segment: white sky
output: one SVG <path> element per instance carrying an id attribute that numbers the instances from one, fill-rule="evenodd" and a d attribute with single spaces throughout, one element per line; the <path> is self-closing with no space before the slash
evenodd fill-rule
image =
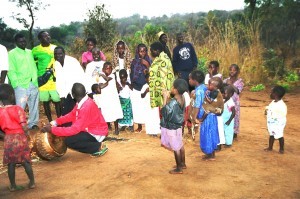
<path id="1" fill-rule="evenodd" d="M 132 16 L 134 14 L 140 14 L 141 16 L 156 17 L 166 14 L 168 16 L 178 13 L 182 14 L 184 13 L 207 12 L 210 10 L 227 10 L 244 9 L 244 0 L 148 0 L 144 1 L 140 0 L 70 0 L 42 0 L 42 1 L 51 5 L 44 10 L 40 10 L 36 15 L 35 27 L 46 28 L 53 26 L 58 26 L 61 24 L 68 24 L 72 21 L 82 21 L 87 18 L 87 13 L 88 9 L 93 9 L 95 5 L 103 3 L 105 4 L 106 8 L 113 18 L 119 18 Z M 22 26 L 15 20 L 11 18 L 13 12 L 22 12 L 24 17 L 29 14 L 23 7 L 22 11 L 18 11 L 16 4 L 7 0 L 0 0 L 0 17 L 8 26 L 13 28 L 22 29 Z"/>

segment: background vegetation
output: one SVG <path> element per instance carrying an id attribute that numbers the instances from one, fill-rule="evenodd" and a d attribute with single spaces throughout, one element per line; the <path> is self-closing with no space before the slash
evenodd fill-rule
<path id="1" fill-rule="evenodd" d="M 68 53 L 80 59 L 81 54 L 85 49 L 84 41 L 89 36 L 97 37 L 98 45 L 105 53 L 109 59 L 111 58 L 113 45 L 116 41 L 121 39 L 125 40 L 133 52 L 138 43 L 144 43 L 149 45 L 154 41 L 158 40 L 156 34 L 161 30 L 167 33 L 169 38 L 169 46 L 172 50 L 176 45 L 175 35 L 179 32 L 184 32 L 186 40 L 190 42 L 195 46 L 199 60 L 199 69 L 206 70 L 207 63 L 211 60 L 218 60 L 221 66 L 220 71 L 225 77 L 228 76 L 228 66 L 233 63 L 237 63 L 241 68 L 241 76 L 247 84 L 281 83 L 283 85 L 293 79 L 299 80 L 298 76 L 300 65 L 299 51 L 300 43 L 300 4 L 299 0 L 245 0 L 245 9 L 230 12 L 217 10 L 211 11 L 207 13 L 201 12 L 182 15 L 176 14 L 169 17 L 165 15 L 160 17 L 147 18 L 137 14 L 130 17 L 118 19 L 112 19 L 111 15 L 107 12 L 104 5 L 98 5 L 93 9 L 88 11 L 88 20 L 83 22 L 71 22 L 70 24 L 50 27 L 48 30 L 52 38 L 52 42 L 65 47 Z M 18 31 L 7 26 L 0 17 L 0 42 L 10 49 L 14 47 L 12 36 Z M 36 35 L 41 30 L 34 27 L 31 31 L 24 25 L 24 33 L 30 38 L 31 33 L 33 36 L 32 44 L 37 45 Z M 26 1 L 34 2 L 33 0 L 21 0 Z"/>

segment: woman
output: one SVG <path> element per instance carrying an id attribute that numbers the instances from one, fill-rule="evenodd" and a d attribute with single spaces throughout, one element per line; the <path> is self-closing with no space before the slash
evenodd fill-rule
<path id="1" fill-rule="evenodd" d="M 89 37 L 89 39 L 88 37 L 86 41 L 87 51 L 85 52 L 83 52 L 82 57 L 82 65 L 84 69 L 86 68 L 87 64 L 94 60 L 93 58 L 92 51 L 93 48 L 97 46 L 96 45 L 97 43 L 95 38 Z M 103 52 L 101 50 L 100 52 L 100 56 L 102 61 L 106 61 L 106 58 Z"/>

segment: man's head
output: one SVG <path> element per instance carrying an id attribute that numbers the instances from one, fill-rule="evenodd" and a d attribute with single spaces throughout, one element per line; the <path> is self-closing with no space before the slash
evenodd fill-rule
<path id="1" fill-rule="evenodd" d="M 80 102 L 83 97 L 85 97 L 86 93 L 85 87 L 80 83 L 74 83 L 72 89 L 72 95 L 75 100 L 77 101 L 75 102 Z"/>
<path id="2" fill-rule="evenodd" d="M 177 41 L 177 42 L 179 45 L 184 43 L 184 37 L 183 33 L 179 33 L 176 35 Z"/>
<path id="3" fill-rule="evenodd" d="M 27 44 L 26 39 L 24 35 L 20 33 L 17 33 L 14 37 L 15 42 L 17 47 L 21 49 L 25 50 Z"/>
<path id="4" fill-rule="evenodd" d="M 48 32 L 44 31 L 42 31 L 38 33 L 38 38 L 40 42 L 42 45 L 43 46 L 49 46 L 51 41 L 51 38 Z"/>
<path id="5" fill-rule="evenodd" d="M 63 47 L 59 46 L 57 46 L 54 50 L 54 59 L 59 62 L 60 62 L 63 67 L 63 65 L 65 57 L 65 51 Z"/>

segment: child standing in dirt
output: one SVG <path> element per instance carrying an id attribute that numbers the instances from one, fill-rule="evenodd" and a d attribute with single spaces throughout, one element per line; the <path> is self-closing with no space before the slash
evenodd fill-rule
<path id="1" fill-rule="evenodd" d="M 23 109 L 15 104 L 15 97 L 14 90 L 11 85 L 5 84 L 0 84 L 0 122 L 0 128 L 4 131 L 5 135 L 4 140 L 4 147 L 3 164 L 8 166 L 8 175 L 10 182 L 9 190 L 12 191 L 23 190 L 25 187 L 16 185 L 15 178 L 15 170 L 16 164 L 22 164 L 29 179 L 30 180 L 28 186 L 29 189 L 35 188 L 35 182 L 32 168 L 31 164 L 30 149 L 28 143 L 26 134 L 28 130 L 27 125 L 26 119 L 26 115 Z"/>
<path id="2" fill-rule="evenodd" d="M 228 86 L 224 88 L 224 109 L 222 115 L 223 121 L 224 123 L 223 128 L 224 126 L 225 141 L 225 145 L 226 147 L 230 147 L 232 145 L 234 132 L 234 123 L 232 120 L 234 119 L 235 115 L 235 105 L 233 100 L 232 97 L 234 93 L 234 90 L 232 86 Z"/>
<path id="3" fill-rule="evenodd" d="M 170 93 L 166 90 L 163 91 L 163 106 L 161 110 L 162 117 L 161 122 L 161 144 L 168 149 L 173 150 L 175 158 L 176 164 L 176 168 L 168 172 L 171 174 L 181 174 L 183 173 L 182 169 L 186 169 L 185 158 L 185 151 L 182 139 L 182 124 L 184 120 L 185 101 L 184 100 L 183 94 L 188 88 L 186 81 L 182 79 L 176 79 L 173 83 L 173 87 L 171 88 L 171 92 L 174 96 L 173 98 L 169 100 L 169 96 Z M 167 103 L 168 100 L 170 101 Z"/>
<path id="4" fill-rule="evenodd" d="M 266 107 L 267 123 L 267 127 L 270 135 L 269 140 L 269 147 L 264 150 L 267 151 L 272 151 L 273 147 L 274 139 L 278 139 L 279 141 L 280 148 L 279 153 L 282 154 L 284 153 L 284 138 L 283 136 L 284 130 L 286 123 L 287 107 L 282 98 L 285 94 L 285 89 L 281 86 L 275 86 L 272 90 L 270 96 L 270 98 L 274 100 Z"/>

